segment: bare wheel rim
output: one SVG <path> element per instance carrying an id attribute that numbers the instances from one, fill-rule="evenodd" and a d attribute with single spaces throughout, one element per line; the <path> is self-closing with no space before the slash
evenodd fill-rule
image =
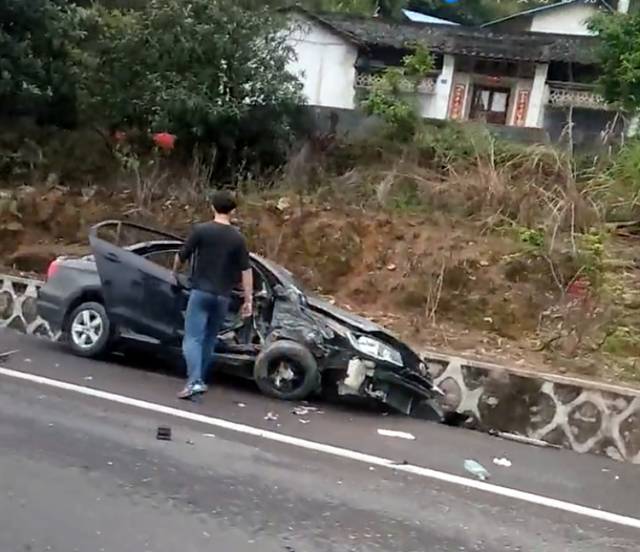
<path id="1" fill-rule="evenodd" d="M 104 329 L 102 318 L 98 312 L 92 309 L 86 309 L 77 313 L 71 324 L 71 337 L 75 345 L 82 349 L 89 349 L 94 346 L 100 339 L 103 333 Z"/>
<path id="2" fill-rule="evenodd" d="M 284 360 L 279 360 L 270 365 L 269 378 L 273 387 L 281 392 L 292 392 L 297 390 L 304 382 L 304 370 L 295 363 Z"/>

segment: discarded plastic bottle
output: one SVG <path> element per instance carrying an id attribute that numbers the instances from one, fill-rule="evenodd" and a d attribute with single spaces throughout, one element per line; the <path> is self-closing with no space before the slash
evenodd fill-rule
<path id="1" fill-rule="evenodd" d="M 483 466 L 474 460 L 467 459 L 464 463 L 464 469 L 468 472 L 473 475 L 477 478 L 483 481 L 487 480 L 490 474 Z"/>

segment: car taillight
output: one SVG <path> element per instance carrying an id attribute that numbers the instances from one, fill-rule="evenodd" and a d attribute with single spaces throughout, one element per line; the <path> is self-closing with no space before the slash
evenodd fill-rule
<path id="1" fill-rule="evenodd" d="M 53 260 L 48 267 L 46 279 L 49 280 L 54 276 L 58 268 L 57 260 Z"/>

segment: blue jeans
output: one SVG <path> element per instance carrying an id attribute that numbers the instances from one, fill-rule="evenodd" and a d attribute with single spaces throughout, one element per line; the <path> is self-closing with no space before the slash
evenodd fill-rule
<path id="1" fill-rule="evenodd" d="M 195 289 L 190 294 L 185 319 L 185 333 L 183 341 L 183 353 L 187 365 L 188 385 L 203 384 L 208 370 L 213 360 L 218 335 L 223 325 L 230 302 L 229 298 L 215 295 Z"/>

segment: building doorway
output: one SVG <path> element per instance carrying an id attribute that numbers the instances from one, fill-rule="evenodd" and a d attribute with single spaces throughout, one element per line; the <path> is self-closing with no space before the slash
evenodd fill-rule
<path id="1" fill-rule="evenodd" d="M 473 89 L 473 94 L 469 117 L 470 120 L 480 121 L 491 124 L 500 125 L 505 125 L 507 121 L 508 110 L 511 91 L 509 88 L 499 88 L 480 85 L 475 85 Z"/>

